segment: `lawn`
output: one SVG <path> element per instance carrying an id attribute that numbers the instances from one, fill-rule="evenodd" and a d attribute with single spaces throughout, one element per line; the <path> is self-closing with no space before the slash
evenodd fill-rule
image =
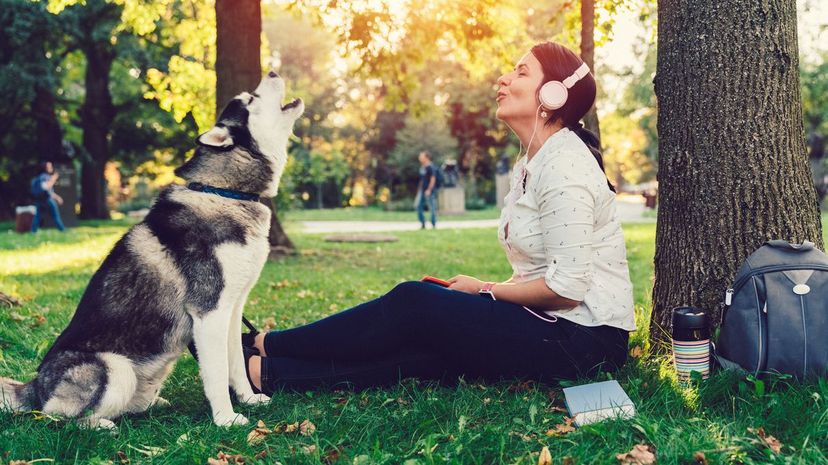
<path id="1" fill-rule="evenodd" d="M 417 222 L 417 211 L 387 211 L 380 207 L 372 207 L 355 207 L 328 209 L 299 209 L 286 211 L 282 216 L 287 222 L 299 221 L 396 221 Z M 493 206 L 489 206 L 480 210 L 469 210 L 461 214 L 443 214 L 438 217 L 438 221 L 444 220 L 448 221 L 494 219 L 499 218 L 500 210 Z M 428 211 L 425 215 L 428 219 Z"/>
<path id="2" fill-rule="evenodd" d="M 536 464 L 542 447 L 549 447 L 554 464 L 617 464 L 616 454 L 628 452 L 636 443 L 653 446 L 660 464 L 706 463 L 696 453 L 702 453 L 710 463 L 828 464 L 828 381 L 801 384 L 781 377 L 759 380 L 723 373 L 695 386 L 677 385 L 667 359 L 643 353 L 615 375 L 637 406 L 638 416 L 628 421 L 610 421 L 565 433 L 553 433 L 564 420 L 560 386 L 507 382 L 487 386 L 468 379 L 455 389 L 407 380 L 393 389 L 346 392 L 277 393 L 269 406 L 237 408 L 253 421 L 262 420 L 268 428 L 309 420 L 317 429 L 304 433 L 283 431 L 265 436 L 260 443 L 247 443 L 252 426 L 222 429 L 212 425 L 194 361 L 188 354 L 178 364 L 162 393 L 173 405 L 118 419 L 119 435 L 80 429 L 74 422 L 35 413 L 0 414 L 0 461 L 51 459 L 56 463 L 205 463 L 220 452 L 240 455 L 246 463 L 281 464 Z M 398 232 L 399 242 L 380 245 L 325 243 L 320 235 L 292 234 L 301 254 L 283 261 L 268 263 L 245 311 L 258 325 L 273 324 L 277 329 L 302 324 L 381 294 L 399 282 L 429 274 L 446 277 L 462 272 L 491 280 L 507 278 L 510 270 L 491 229 Z M 35 236 L 0 231 L 0 289 L 22 300 L 22 306 L 0 310 L 0 375 L 29 380 L 50 343 L 65 325 L 97 265 L 128 225 L 115 222 L 81 226 L 63 235 L 49 230 Z M 645 342 L 648 299 L 651 287 L 655 224 L 628 224 L 625 228 L 640 329 L 630 341 L 634 349 Z M 781 442 L 779 449 L 769 435 Z"/>

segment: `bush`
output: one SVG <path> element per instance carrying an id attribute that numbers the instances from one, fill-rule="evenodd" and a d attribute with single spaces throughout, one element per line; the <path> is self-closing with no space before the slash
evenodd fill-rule
<path id="1" fill-rule="evenodd" d="M 488 204 L 484 198 L 472 198 L 466 200 L 465 205 L 466 210 L 482 210 L 487 208 Z"/>

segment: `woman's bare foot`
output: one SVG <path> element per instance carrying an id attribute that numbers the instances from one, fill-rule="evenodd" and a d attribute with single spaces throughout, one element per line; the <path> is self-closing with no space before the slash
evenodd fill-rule
<path id="1" fill-rule="evenodd" d="M 264 341 L 266 334 L 263 332 L 259 332 L 254 338 L 254 348 L 258 349 L 259 353 L 262 357 L 267 356 L 264 347 Z"/>
<path id="2" fill-rule="evenodd" d="M 248 369 L 249 377 L 254 387 L 259 391 L 261 391 L 261 363 L 262 357 L 256 356 L 251 356 L 248 363 Z"/>

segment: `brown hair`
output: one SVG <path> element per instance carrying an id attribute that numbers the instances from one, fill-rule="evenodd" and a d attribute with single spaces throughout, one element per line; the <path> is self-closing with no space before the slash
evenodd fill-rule
<path id="1" fill-rule="evenodd" d="M 596 94 L 596 83 L 591 72 L 568 89 L 568 97 L 564 106 L 551 112 L 545 124 L 551 124 L 559 120 L 582 140 L 592 153 L 602 171 L 605 172 L 598 138 L 595 134 L 583 127 L 580 121 L 594 105 Z M 583 64 L 583 60 L 568 48 L 553 42 L 545 42 L 531 47 L 531 53 L 540 63 L 544 76 L 541 85 L 550 81 L 562 81 L 568 77 Z M 608 179 L 607 183 L 611 191 L 615 192 L 615 188 Z"/>

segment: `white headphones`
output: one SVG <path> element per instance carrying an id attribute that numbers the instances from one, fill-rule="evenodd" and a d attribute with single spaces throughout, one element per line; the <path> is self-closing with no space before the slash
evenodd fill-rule
<path id="1" fill-rule="evenodd" d="M 587 64 L 583 63 L 574 73 L 562 81 L 549 81 L 542 86 L 539 91 L 538 97 L 542 107 L 547 110 L 556 110 L 564 106 L 568 97 L 568 89 L 575 85 L 581 79 L 589 74 L 590 70 Z"/>

